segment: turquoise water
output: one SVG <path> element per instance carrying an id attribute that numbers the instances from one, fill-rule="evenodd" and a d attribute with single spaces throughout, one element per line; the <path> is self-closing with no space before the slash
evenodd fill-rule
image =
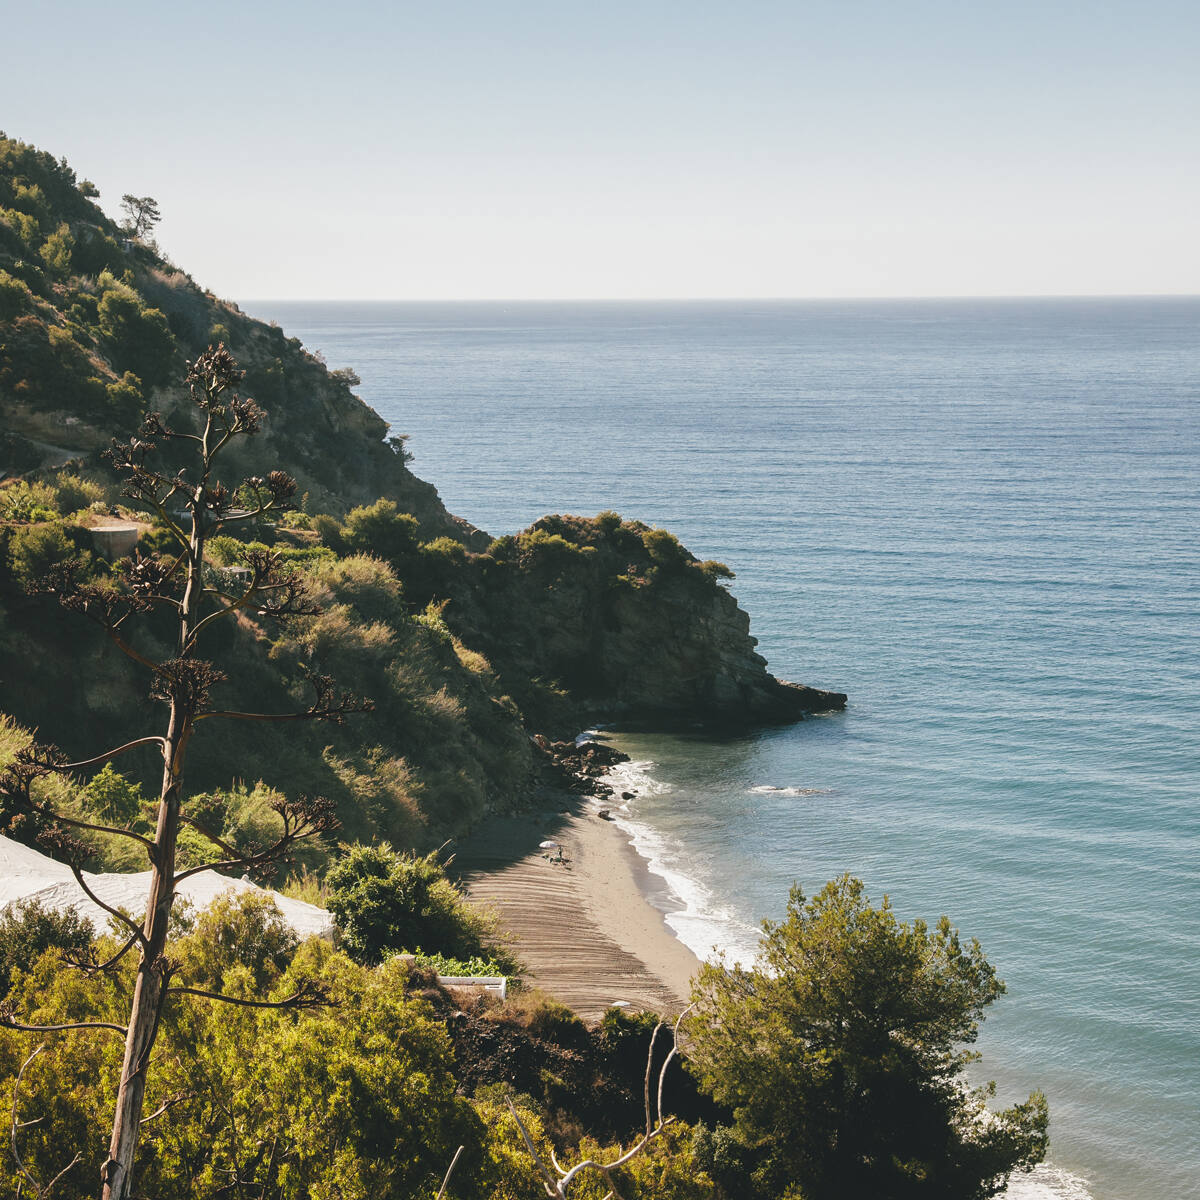
<path id="1" fill-rule="evenodd" d="M 979 939 L 1010 988 L 983 1026 L 984 1071 L 1008 1101 L 1041 1086 L 1051 1099 L 1052 1165 L 1012 1194 L 1122 1200 L 1200 1198 L 1200 678 L 1196 649 L 1200 607 L 1200 299 L 846 303 L 250 305 L 364 380 L 359 393 L 411 439 L 415 471 L 436 484 L 450 508 L 493 533 L 512 532 L 546 512 L 616 510 L 674 530 L 699 557 L 726 560 L 763 651 L 777 675 L 850 693 L 847 712 L 732 741 L 628 737 L 639 795 L 623 816 L 663 881 L 662 902 L 688 944 L 749 952 L 760 916 L 779 916 L 793 880 L 811 893 L 844 869 L 864 877 L 873 896 L 888 892 L 902 918 L 948 916 Z"/>

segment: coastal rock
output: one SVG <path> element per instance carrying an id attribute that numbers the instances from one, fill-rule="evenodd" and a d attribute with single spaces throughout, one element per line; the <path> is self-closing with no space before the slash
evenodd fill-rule
<path id="1" fill-rule="evenodd" d="M 445 617 L 462 639 L 486 655 L 535 727 L 575 728 L 599 721 L 643 727 L 676 728 L 699 724 L 729 726 L 795 721 L 808 714 L 845 708 L 846 694 L 780 681 L 770 674 L 750 632 L 750 618 L 721 583 L 732 574 L 719 563 L 701 563 L 666 532 L 605 513 L 594 519 L 566 516 L 545 517 L 516 538 L 498 539 L 485 555 L 473 560 L 475 579 L 458 581 Z M 521 688 L 531 678 L 541 686 Z"/>

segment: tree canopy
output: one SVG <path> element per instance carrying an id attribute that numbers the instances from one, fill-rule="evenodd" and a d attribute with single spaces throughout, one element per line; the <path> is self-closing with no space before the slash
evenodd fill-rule
<path id="1" fill-rule="evenodd" d="M 134 238 L 141 240 L 147 237 L 161 220 L 161 212 L 155 199 L 149 196 L 139 197 L 127 193 L 122 196 L 121 206 L 127 217 L 127 228 Z"/>
<path id="2" fill-rule="evenodd" d="M 785 920 L 765 923 L 758 964 L 752 969 L 707 965 L 697 980 L 691 1065 L 717 1100 L 735 1108 L 740 1138 L 761 1151 L 764 1176 L 778 1189 L 797 1185 L 806 1200 L 933 1198 L 972 1200 L 996 1194 L 1012 1171 L 1039 1162 L 1046 1151 L 1047 1106 L 1040 1092 L 1004 1112 L 991 1112 L 985 1103 L 993 1088 L 968 1088 L 963 1069 L 978 1056 L 962 1048 L 975 1040 L 984 1011 L 1005 989 L 975 939 L 965 944 L 944 916 L 932 930 L 923 921 L 898 922 L 887 899 L 872 908 L 861 881 L 846 875 L 807 900 L 798 887 L 791 891 Z"/>

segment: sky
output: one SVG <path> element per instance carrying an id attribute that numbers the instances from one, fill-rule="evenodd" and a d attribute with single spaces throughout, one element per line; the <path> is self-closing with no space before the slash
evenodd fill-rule
<path id="1" fill-rule="evenodd" d="M 1193 0 L 982 2 L 708 0 L 424 2 L 85 3 L 5 6 L 0 129 L 63 158 L 101 189 L 101 204 L 114 216 L 126 191 L 159 200 L 161 249 L 203 284 L 229 299 L 413 299 L 972 296 L 1200 293 L 1200 7 Z"/>

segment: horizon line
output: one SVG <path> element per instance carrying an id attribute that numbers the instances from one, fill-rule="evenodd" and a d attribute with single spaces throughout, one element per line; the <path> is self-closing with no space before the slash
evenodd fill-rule
<path id="1" fill-rule="evenodd" d="M 386 297 L 340 296 L 259 296 L 236 301 L 240 304 L 257 303 L 367 303 L 390 304 L 442 303 L 449 304 L 478 303 L 538 304 L 559 303 L 781 303 L 842 303 L 930 301 L 1031 300 L 1073 300 L 1200 299 L 1200 292 L 1181 292 L 1083 293 L 989 293 L 829 296 L 764 296 L 742 295 L 716 296 L 551 296 L 529 297 L 495 296 Z"/>

